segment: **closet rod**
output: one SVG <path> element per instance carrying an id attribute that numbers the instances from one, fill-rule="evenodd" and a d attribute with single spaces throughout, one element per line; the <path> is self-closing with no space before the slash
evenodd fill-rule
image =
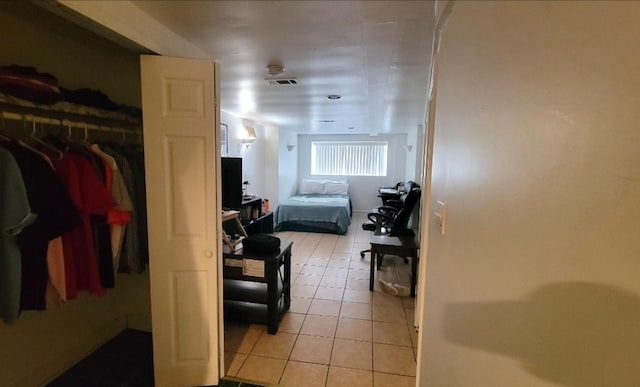
<path id="1" fill-rule="evenodd" d="M 75 122 L 64 119 L 62 120 L 44 117 L 29 115 L 22 115 L 10 112 L 0 112 L 0 120 L 8 119 L 18 121 L 27 121 L 32 123 L 41 124 L 71 128 L 75 128 L 89 130 L 96 130 L 123 134 L 141 135 L 140 131 L 115 127 L 108 127 L 89 124 L 82 122 Z"/>
<path id="2" fill-rule="evenodd" d="M 75 127 L 79 127 L 84 128 L 85 124 L 88 128 L 102 130 L 106 127 L 112 128 L 120 133 L 123 129 L 128 130 L 132 133 L 141 133 L 141 123 L 135 123 L 123 120 L 119 120 L 66 112 L 30 107 L 16 105 L 0 102 L 0 110 L 5 118 L 18 119 L 22 120 L 25 117 L 34 117 L 40 122 L 54 124 L 54 126 L 56 121 L 59 126 L 61 120 L 71 124 Z M 51 122 L 44 122 L 47 118 Z"/>

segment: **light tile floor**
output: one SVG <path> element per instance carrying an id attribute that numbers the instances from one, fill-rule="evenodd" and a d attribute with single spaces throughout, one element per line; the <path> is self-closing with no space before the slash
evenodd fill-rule
<path id="1" fill-rule="evenodd" d="M 349 231 L 346 235 L 293 232 L 282 232 L 277 234 L 280 238 L 292 240 L 292 300 L 290 309 L 283 317 L 277 335 L 268 335 L 264 325 L 229 321 L 225 323 L 225 359 L 227 376 L 270 385 L 303 387 L 308 386 L 355 386 L 392 387 L 415 386 L 417 334 L 413 325 L 414 298 L 388 295 L 381 290 L 378 279 L 410 286 L 410 266 L 398 257 L 386 256 L 381 270 L 376 273 L 374 292 L 369 292 L 369 275 L 370 253 L 361 259 L 359 252 L 369 247 L 370 232 L 360 229 L 366 218 L 362 215 L 354 215 Z"/>

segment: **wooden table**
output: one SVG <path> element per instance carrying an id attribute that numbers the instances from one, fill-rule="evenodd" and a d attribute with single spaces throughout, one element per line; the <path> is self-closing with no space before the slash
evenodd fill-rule
<path id="1" fill-rule="evenodd" d="M 370 291 L 373 291 L 374 285 L 374 276 L 375 270 L 380 268 L 384 254 L 390 254 L 402 257 L 411 257 L 411 284 L 410 291 L 411 297 L 415 297 L 415 291 L 417 274 L 418 256 L 418 251 L 419 247 L 416 242 L 414 236 L 390 236 L 386 234 L 378 235 L 373 233 L 370 240 L 371 250 L 370 277 Z"/>

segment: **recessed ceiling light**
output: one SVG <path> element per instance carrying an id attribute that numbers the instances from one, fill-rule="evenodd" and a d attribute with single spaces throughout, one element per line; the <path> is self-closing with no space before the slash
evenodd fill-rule
<path id="1" fill-rule="evenodd" d="M 327 98 L 332 100 L 336 100 L 341 98 L 341 96 L 340 95 L 332 94 L 330 95 L 328 95 Z"/>

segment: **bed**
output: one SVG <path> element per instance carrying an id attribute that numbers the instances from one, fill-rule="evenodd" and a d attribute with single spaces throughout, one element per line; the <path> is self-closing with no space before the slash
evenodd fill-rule
<path id="1" fill-rule="evenodd" d="M 302 180 L 299 193 L 290 197 L 278 205 L 275 214 L 276 231 L 297 231 L 342 234 L 347 232 L 351 221 L 352 211 L 352 205 L 348 192 L 348 184 L 344 182 Z"/>

